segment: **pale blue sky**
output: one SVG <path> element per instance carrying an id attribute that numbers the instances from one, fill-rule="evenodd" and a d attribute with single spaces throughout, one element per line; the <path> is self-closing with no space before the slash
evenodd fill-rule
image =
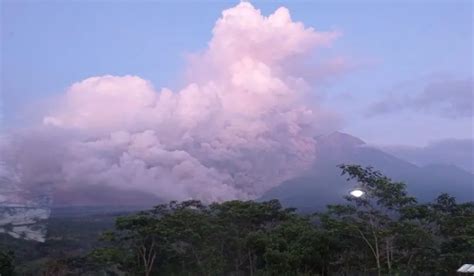
<path id="1" fill-rule="evenodd" d="M 433 81 L 472 79 L 473 49 L 472 19 L 473 9 L 471 1 L 356 1 L 328 1 L 251 1 L 266 16 L 280 6 L 288 7 L 294 19 L 319 30 L 339 29 L 344 34 L 331 49 L 325 50 L 320 55 L 347 57 L 357 65 L 353 69 L 318 88 L 327 94 L 324 105 L 340 111 L 345 121 L 343 130 L 375 144 L 406 144 L 423 145 L 430 141 L 451 137 L 464 138 L 472 136 L 472 116 L 446 117 L 432 111 L 426 113 L 424 108 L 390 112 L 374 116 L 365 116 L 372 103 L 392 97 L 403 99 L 422 92 L 424 88 Z M 34 103 L 62 93 L 70 84 L 88 77 L 107 74 L 119 75 L 132 74 L 149 80 L 157 87 L 179 88 L 180 73 L 184 66 L 184 54 L 204 49 L 211 35 L 212 27 L 223 9 L 234 6 L 237 1 L 8 1 L 2 0 L 1 12 L 1 86 L 5 122 L 8 127 L 24 124 L 21 110 Z M 472 102 L 472 93 L 464 100 Z"/>

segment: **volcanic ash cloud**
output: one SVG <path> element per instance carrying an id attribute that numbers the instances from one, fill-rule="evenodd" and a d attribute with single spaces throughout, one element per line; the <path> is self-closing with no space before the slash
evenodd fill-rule
<path id="1" fill-rule="evenodd" d="M 332 115 L 308 100 L 311 88 L 306 80 L 297 75 L 294 64 L 313 53 L 315 48 L 327 46 L 339 35 L 335 32 L 319 32 L 292 21 L 287 8 L 280 8 L 268 17 L 263 16 L 248 2 L 224 11 L 214 27 L 213 36 L 206 50 L 190 57 L 186 73 L 190 82 L 180 91 L 165 89 L 158 91 L 147 81 L 135 76 L 101 76 L 88 78 L 72 85 L 57 104 L 43 119 L 41 125 L 9 134 L 17 137 L 2 148 L 5 164 L 15 172 L 24 191 L 44 187 L 65 189 L 84 188 L 103 185 L 125 190 L 137 190 L 155 195 L 160 198 L 181 200 L 191 198 L 212 201 L 254 198 L 305 169 L 314 159 L 314 136 L 332 123 Z"/>

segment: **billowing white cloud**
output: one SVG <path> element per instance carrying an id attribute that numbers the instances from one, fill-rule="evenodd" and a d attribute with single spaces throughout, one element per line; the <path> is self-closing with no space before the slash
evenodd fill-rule
<path id="1" fill-rule="evenodd" d="M 243 2 L 235 7 L 225 10 L 213 29 L 213 36 L 206 50 L 191 57 L 187 72 L 189 83 L 180 91 L 157 90 L 147 81 L 135 76 L 106 76 L 92 77 L 72 85 L 58 103 L 57 107 L 44 117 L 42 125 L 10 135 L 20 137 L 11 140 L 2 153 L 10 169 L 15 171 L 25 191 L 44 186 L 68 188 L 105 185 L 126 190 L 134 189 L 153 194 L 165 200 L 195 198 L 207 201 L 254 198 L 305 169 L 314 159 L 315 135 L 334 126 L 335 116 L 307 99 L 310 87 L 307 81 L 286 65 L 319 47 L 328 46 L 338 36 L 338 32 L 319 32 L 292 21 L 287 8 L 280 8 L 267 18 L 249 3 Z"/>

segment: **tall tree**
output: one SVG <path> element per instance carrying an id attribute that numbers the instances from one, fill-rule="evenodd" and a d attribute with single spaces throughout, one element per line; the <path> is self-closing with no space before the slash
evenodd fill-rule
<path id="1" fill-rule="evenodd" d="M 355 187 L 363 192 L 362 197 L 346 196 L 348 203 L 343 205 L 329 205 L 327 212 L 321 215 L 323 226 L 329 231 L 336 231 L 342 236 L 364 246 L 371 256 L 376 270 L 379 275 L 384 271 L 391 273 L 393 269 L 393 265 L 395 258 L 395 243 L 399 221 L 402 210 L 416 204 L 416 200 L 408 195 L 405 188 L 405 184 L 398 182 L 394 182 L 386 176 L 370 167 L 365 168 L 357 165 L 341 165 L 342 174 L 347 176 L 347 180 L 355 182 Z M 342 254 L 344 264 L 351 264 L 351 259 L 358 258 L 351 248 Z M 360 260 L 366 263 L 370 263 L 370 260 Z M 359 269 L 365 269 L 365 265 L 358 268 Z M 353 266 L 348 269 L 355 269 Z"/>

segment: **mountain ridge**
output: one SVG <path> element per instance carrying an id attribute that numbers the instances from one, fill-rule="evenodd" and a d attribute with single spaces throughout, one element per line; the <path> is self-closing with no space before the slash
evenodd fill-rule
<path id="1" fill-rule="evenodd" d="M 425 166 L 419 166 L 399 158 L 366 143 L 357 137 L 341 132 L 336 132 L 325 136 L 317 137 L 316 159 L 310 169 L 298 177 L 285 181 L 280 185 L 266 192 L 259 200 L 265 200 L 273 198 L 279 199 L 284 205 L 297 208 L 306 211 L 310 211 L 322 208 L 327 204 L 341 202 L 355 184 L 347 182 L 341 175 L 341 171 L 337 166 L 341 164 L 356 164 L 364 166 L 370 166 L 380 171 L 395 181 L 400 181 L 406 183 L 408 192 L 423 202 L 430 201 L 441 193 L 446 192 L 454 196 L 461 201 L 473 201 L 473 184 L 474 174 L 452 165 L 438 164 L 433 164 Z"/>

